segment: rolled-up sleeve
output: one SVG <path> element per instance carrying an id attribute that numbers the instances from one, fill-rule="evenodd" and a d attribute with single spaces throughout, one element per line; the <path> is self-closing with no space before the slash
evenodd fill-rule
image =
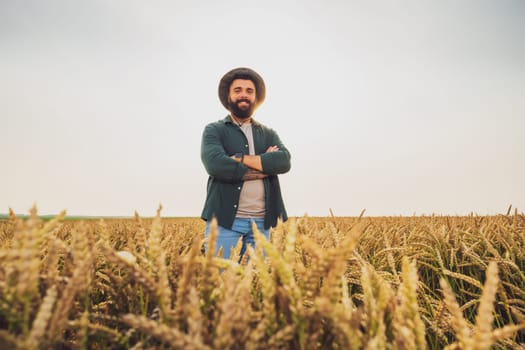
<path id="1" fill-rule="evenodd" d="M 275 131 L 270 129 L 270 141 L 269 143 L 271 146 L 276 145 L 279 149 L 279 151 L 264 153 L 260 155 L 263 171 L 265 174 L 272 175 L 282 174 L 288 172 L 291 168 L 291 154 L 285 146 L 280 139 L 278 135 Z"/>

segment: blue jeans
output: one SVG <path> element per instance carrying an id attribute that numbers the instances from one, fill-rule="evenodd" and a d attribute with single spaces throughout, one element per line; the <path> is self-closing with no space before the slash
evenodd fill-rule
<path id="1" fill-rule="evenodd" d="M 242 247 L 240 253 L 241 259 L 246 250 L 248 245 L 255 247 L 254 235 L 252 228 L 252 222 L 255 222 L 257 228 L 269 241 L 270 237 L 270 229 L 264 229 L 264 218 L 235 218 L 231 230 L 218 225 L 218 235 L 215 250 L 215 256 L 222 246 L 222 252 L 223 258 L 228 259 L 230 258 L 231 248 L 235 247 L 239 239 L 242 239 Z M 206 222 L 205 238 L 208 239 L 210 232 L 210 221 Z M 208 244 L 206 244 L 204 249 L 207 249 Z"/>

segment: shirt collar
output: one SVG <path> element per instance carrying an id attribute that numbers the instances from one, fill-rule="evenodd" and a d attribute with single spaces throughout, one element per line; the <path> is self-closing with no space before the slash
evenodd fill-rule
<path id="1" fill-rule="evenodd" d="M 226 124 L 233 124 L 232 120 L 231 119 L 230 115 L 228 115 L 221 121 L 224 122 Z M 254 119 L 253 120 L 253 116 L 251 120 L 252 125 L 256 127 L 260 127 L 262 125 Z"/>

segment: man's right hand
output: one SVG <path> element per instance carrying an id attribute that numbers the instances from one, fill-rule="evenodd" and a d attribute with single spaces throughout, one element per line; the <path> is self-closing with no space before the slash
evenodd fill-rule
<path id="1" fill-rule="evenodd" d="M 263 173 L 260 171 L 252 169 L 248 169 L 242 179 L 245 181 L 249 181 L 254 180 L 263 179 L 269 175 Z"/>

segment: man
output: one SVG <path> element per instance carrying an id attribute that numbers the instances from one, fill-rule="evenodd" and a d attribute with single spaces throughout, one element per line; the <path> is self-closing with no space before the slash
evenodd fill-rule
<path id="1" fill-rule="evenodd" d="M 220 82 L 218 91 L 220 101 L 230 113 L 223 119 L 207 125 L 203 133 L 201 148 L 201 158 L 208 175 L 206 202 L 201 216 L 206 222 L 205 237 L 209 236 L 211 218 L 216 217 L 218 222 L 218 235 L 215 254 L 222 246 L 223 258 L 229 258 L 231 250 L 242 237 L 241 258 L 248 244 L 254 246 L 254 236 L 252 230 L 252 222 L 256 224 L 257 228 L 266 238 L 270 240 L 270 228 L 276 226 L 279 217 L 286 221 L 287 215 L 283 201 L 277 175 L 288 172 L 291 166 L 289 153 L 276 132 L 253 119 L 253 113 L 263 103 L 266 94 L 264 81 L 259 74 L 248 68 L 236 68 L 225 74 Z"/>

